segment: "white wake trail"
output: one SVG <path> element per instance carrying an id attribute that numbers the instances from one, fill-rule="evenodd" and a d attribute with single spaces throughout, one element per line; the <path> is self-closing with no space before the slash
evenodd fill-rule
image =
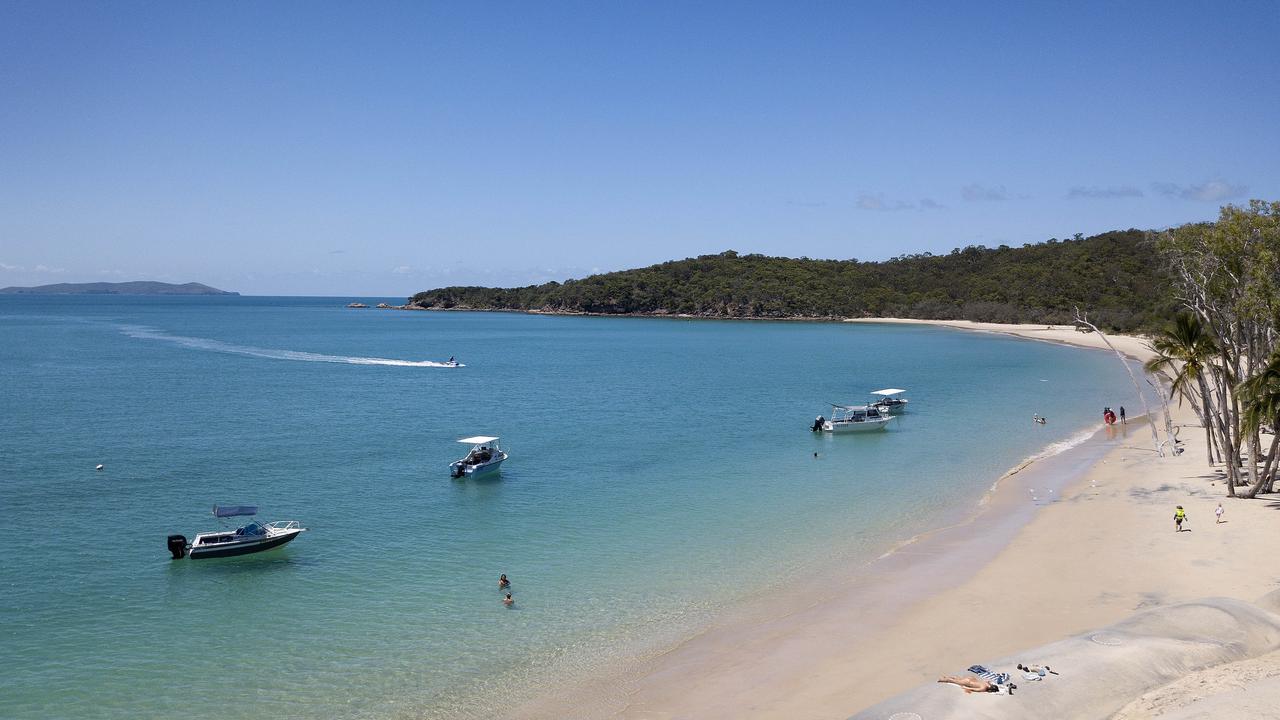
<path id="1" fill-rule="evenodd" d="M 428 361 L 417 361 L 371 357 L 330 355 L 303 351 L 284 350 L 238 345 L 212 339 L 174 335 L 146 326 L 120 325 L 121 333 L 133 338 L 169 342 L 186 348 L 269 359 L 309 362 L 407 367 L 427 367 L 450 368 L 457 366 L 442 362 Z"/>

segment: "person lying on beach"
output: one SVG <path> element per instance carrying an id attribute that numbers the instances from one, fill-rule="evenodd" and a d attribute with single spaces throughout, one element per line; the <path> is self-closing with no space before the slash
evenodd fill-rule
<path id="1" fill-rule="evenodd" d="M 936 682 L 956 684 L 965 690 L 966 694 L 977 692 L 991 693 L 996 692 L 1000 692 L 1000 687 L 994 683 L 971 676 L 943 676 Z M 1011 695 L 1013 690 L 1016 689 L 1016 685 L 1011 684 L 1006 687 Z"/>
<path id="2" fill-rule="evenodd" d="M 514 606 L 514 600 L 511 593 L 507 593 L 503 600 L 503 604 L 508 607 Z"/>

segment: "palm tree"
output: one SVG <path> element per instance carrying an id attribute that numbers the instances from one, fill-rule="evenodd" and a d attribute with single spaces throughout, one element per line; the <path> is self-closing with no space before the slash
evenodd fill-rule
<path id="1" fill-rule="evenodd" d="M 1198 315 L 1183 313 L 1176 316 L 1173 326 L 1160 332 L 1151 340 L 1150 346 L 1158 354 L 1144 365 L 1146 371 L 1153 374 L 1166 374 L 1171 377 L 1171 390 L 1181 399 L 1188 398 L 1205 429 L 1209 464 L 1213 464 L 1212 404 L 1206 376 L 1211 369 L 1210 364 L 1218 352 L 1218 346 L 1211 334 L 1205 329 Z M 1233 483 L 1228 482 L 1229 492 L 1234 495 Z"/>
<path id="2" fill-rule="evenodd" d="M 1256 434 L 1263 424 L 1271 424 L 1273 435 L 1263 472 L 1255 484 L 1246 491 L 1244 497 L 1253 499 L 1263 487 L 1270 487 L 1273 481 L 1277 447 L 1280 443 L 1280 349 L 1276 349 L 1270 357 L 1266 366 L 1256 375 L 1240 383 L 1236 389 L 1236 394 L 1242 401 L 1242 426 L 1245 431 Z M 1251 458 L 1256 464 L 1257 458 Z"/>

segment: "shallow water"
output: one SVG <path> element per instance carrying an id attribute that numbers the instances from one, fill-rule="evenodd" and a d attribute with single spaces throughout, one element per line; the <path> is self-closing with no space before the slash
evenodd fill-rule
<path id="1" fill-rule="evenodd" d="M 0 438 L 0 525 L 6 529 L 0 577 L 0 700 L 6 717 L 417 718 L 486 716 L 498 688 L 506 700 L 682 638 L 731 603 L 833 562 L 861 561 L 971 506 L 1001 473 L 1027 456 L 1096 424 L 1103 405 L 1137 407 L 1128 376 L 1110 354 L 926 326 L 735 322 L 349 310 L 333 298 L 0 297 L 0 395 L 7 430 Z M 311 530 L 282 551 L 220 561 L 170 561 L 164 536 L 216 528 L 208 509 L 215 503 L 258 503 L 264 520 L 298 519 Z M 875 436 L 814 436 L 806 429 L 827 402 L 854 402 L 887 385 L 910 388 L 911 411 Z M 450 481 L 446 465 L 466 450 L 453 441 L 471 434 L 499 434 L 512 457 L 495 480 Z M 502 571 L 513 577 L 516 607 L 502 607 L 495 580 Z M 437 367 L 453 354 L 468 368 Z"/>

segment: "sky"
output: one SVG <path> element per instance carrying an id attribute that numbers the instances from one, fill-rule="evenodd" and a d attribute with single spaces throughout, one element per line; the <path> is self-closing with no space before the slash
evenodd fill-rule
<path id="1" fill-rule="evenodd" d="M 719 252 L 872 260 L 973 245 L 1013 245 L 1128 228 L 1155 228 L 1214 218 L 1222 204 L 1280 197 L 1280 4 L 1272 2 L 875 2 L 334 3 L 304 2 L 108 3 L 0 0 L 0 286 L 122 280 L 198 281 L 250 295 L 401 296 L 443 285 L 525 285 Z"/>

